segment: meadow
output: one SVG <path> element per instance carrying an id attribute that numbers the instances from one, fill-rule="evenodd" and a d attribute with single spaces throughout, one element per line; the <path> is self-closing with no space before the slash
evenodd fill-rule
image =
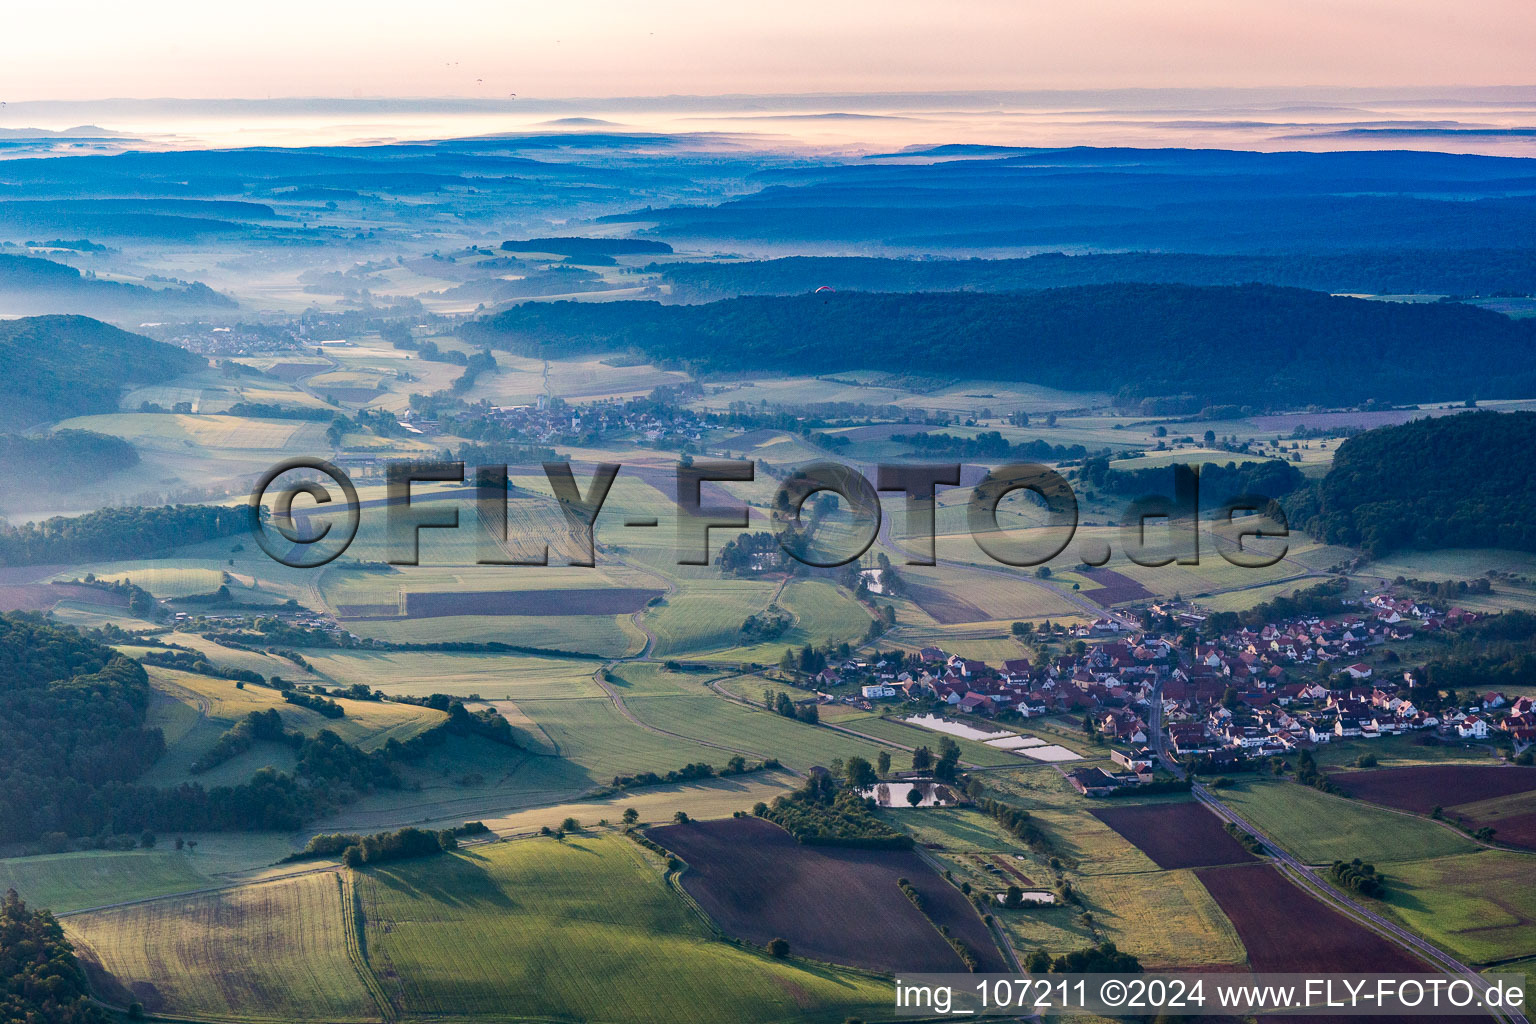
<path id="1" fill-rule="evenodd" d="M 71 853 L 0 860 L 0 892 L 14 887 L 27 902 L 63 913 L 206 887 L 215 884 L 191 855 L 180 851 L 144 850 L 139 851 Z"/>
<path id="2" fill-rule="evenodd" d="M 664 884 L 659 865 L 626 838 L 580 835 L 561 842 L 539 839 L 472 847 L 446 859 L 370 869 L 359 874 L 357 889 L 369 963 L 403 1016 L 443 1019 L 561 1019 L 713 1024 L 719 1022 L 835 1021 L 876 1011 L 889 998 L 879 981 L 853 972 L 795 962 L 775 961 L 756 951 L 718 941 L 704 922 Z"/>
<path id="3" fill-rule="evenodd" d="M 1530 886 L 1531 872 L 1536 866 L 1536 856 L 1483 849 L 1477 852 L 1420 860 L 1398 861 L 1377 866 L 1387 877 L 1387 894 L 1383 903 L 1388 913 L 1410 928 L 1474 964 L 1536 954 L 1536 887 Z"/>
<path id="4" fill-rule="evenodd" d="M 1316 865 L 1358 857 L 1368 861 L 1417 860 L 1475 851 L 1475 844 L 1452 828 L 1423 818 L 1324 793 L 1295 783 L 1280 781 L 1245 781 L 1219 792 L 1219 798 L 1302 861 Z"/>

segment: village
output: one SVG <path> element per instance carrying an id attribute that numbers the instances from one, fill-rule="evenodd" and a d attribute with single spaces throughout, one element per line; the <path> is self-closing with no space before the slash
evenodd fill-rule
<path id="1" fill-rule="evenodd" d="M 972 716 L 1007 723 L 1054 715 L 1080 720 L 1088 737 L 1106 740 L 1116 772 L 1088 766 L 1067 775 L 1085 797 L 1156 782 L 1160 746 L 1169 761 L 1202 775 L 1245 770 L 1266 759 L 1284 757 L 1334 742 L 1420 733 L 1430 742 L 1496 742 L 1518 755 L 1536 741 L 1536 707 L 1530 697 L 1509 698 L 1498 692 L 1466 694 L 1442 707 L 1420 708 L 1410 696 L 1416 680 L 1387 645 L 1406 642 L 1420 632 L 1453 630 L 1478 619 L 1478 614 L 1455 608 L 1445 612 L 1411 599 L 1380 593 L 1365 600 L 1357 610 L 1331 617 L 1303 616 L 1253 628 L 1241 627 L 1187 645 L 1189 636 L 1136 630 L 1115 618 L 1065 630 L 1073 650 L 1036 663 L 1022 657 L 993 666 L 932 647 L 840 661 L 802 679 L 817 695 L 800 703 L 846 703 L 872 710 L 881 705 L 914 705 L 963 720 Z M 1205 617 L 1186 609 L 1153 606 L 1152 617 L 1171 616 L 1184 626 L 1198 626 Z M 832 692 L 857 685 L 858 697 Z"/>

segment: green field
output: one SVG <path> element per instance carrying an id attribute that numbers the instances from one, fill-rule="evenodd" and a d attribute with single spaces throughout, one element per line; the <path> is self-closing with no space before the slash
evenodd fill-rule
<path id="1" fill-rule="evenodd" d="M 777 582 L 728 580 L 715 582 L 692 581 L 645 614 L 645 624 L 658 638 L 652 654 L 659 657 L 676 657 L 735 647 L 741 644 L 741 626 L 747 617 L 764 609 L 778 588 Z"/>
<path id="2" fill-rule="evenodd" d="M 201 1020 L 290 1021 L 308 1020 L 351 1021 L 377 1020 L 382 1015 L 355 951 L 349 901 L 341 876 L 328 871 L 255 884 L 210 894 L 176 897 L 68 918 L 65 930 L 82 955 L 103 967 L 118 984 L 97 987 L 101 997 L 121 1004 L 137 998 L 148 1009 Z"/>
<path id="3" fill-rule="evenodd" d="M 369 962 L 407 1017 L 655 1022 L 659 1024 L 844 1020 L 847 1016 L 879 1013 L 889 999 L 884 985 L 866 976 L 840 970 L 774 961 L 759 953 L 714 940 L 705 924 L 663 883 L 658 866 L 628 840 L 616 837 L 578 837 L 562 843 L 537 839 L 472 848 L 450 858 L 367 870 L 359 875 L 358 890 Z"/>
<path id="4" fill-rule="evenodd" d="M 14 887 L 27 902 L 60 913 L 213 886 L 193 856 L 182 852 L 147 850 L 143 851 L 73 853 L 0 860 L 0 892 Z"/>
<path id="5" fill-rule="evenodd" d="M 1485 850 L 1474 853 L 1401 863 L 1377 864 L 1387 879 L 1386 909 L 1409 927 L 1466 960 L 1478 963 L 1536 954 L 1536 887 L 1530 883 L 1536 867 L 1536 855 Z"/>
<path id="6" fill-rule="evenodd" d="M 552 658 L 532 655 L 437 652 L 424 653 L 310 649 L 302 652 L 318 675 L 343 687 L 361 683 L 393 695 L 422 696 L 440 692 L 463 698 L 475 694 L 490 699 L 598 696 L 601 692 L 591 680 L 600 663 L 591 660 Z"/>
<path id="7" fill-rule="evenodd" d="M 710 693 L 697 696 L 669 696 L 639 697 L 625 701 L 633 713 L 645 724 L 665 731 L 735 748 L 758 758 L 776 757 L 785 765 L 802 773 L 814 765 L 828 766 L 834 759 L 862 756 L 873 763 L 883 746 L 825 728 L 793 721 L 767 711 L 751 709 Z M 730 754 L 718 751 L 712 758 L 726 759 Z M 893 759 L 899 759 L 902 752 L 892 750 Z"/>
<path id="8" fill-rule="evenodd" d="M 1414 860 L 1470 852 L 1477 847 L 1453 829 L 1427 819 L 1328 794 L 1295 783 L 1272 781 L 1245 781 L 1237 786 L 1217 791 L 1217 795 L 1243 817 L 1306 863 L 1323 864 L 1359 857 L 1367 861 Z"/>

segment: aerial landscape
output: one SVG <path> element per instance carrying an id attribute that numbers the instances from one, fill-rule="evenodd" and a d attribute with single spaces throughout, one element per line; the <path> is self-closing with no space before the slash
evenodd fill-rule
<path id="1" fill-rule="evenodd" d="M 0 863 L 0 1024 L 128 1021 L 844 1024 L 977 1014 L 1020 1020 L 1486 1018 L 1520 1024 L 1536 963 L 1536 103 L 1536 13 L 1509 0 L 1476 0 L 1452 17 L 1424 2 L 1272 10 L 1194 0 L 1070 13 L 979 1 L 946 18 L 903 2 L 727 13 L 672 1 L 519 14 L 464 0 L 417 12 L 283 2 L 255 22 L 178 3 L 18 13 L 22 52 L 0 76 Z M 1165 979 L 1174 986 L 1279 978 L 1439 978 L 1476 1003 L 1305 1003 L 1071 1001 L 1073 979 Z M 1060 983 L 1055 1002 L 998 1002 L 1013 983 Z"/>

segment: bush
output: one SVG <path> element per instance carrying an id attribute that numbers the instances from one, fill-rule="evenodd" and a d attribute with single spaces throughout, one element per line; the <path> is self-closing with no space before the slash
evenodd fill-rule
<path id="1" fill-rule="evenodd" d="M 788 942 L 782 938 L 774 938 L 768 943 L 766 948 L 769 954 L 775 958 L 782 959 L 788 956 L 790 951 L 790 946 Z"/>

